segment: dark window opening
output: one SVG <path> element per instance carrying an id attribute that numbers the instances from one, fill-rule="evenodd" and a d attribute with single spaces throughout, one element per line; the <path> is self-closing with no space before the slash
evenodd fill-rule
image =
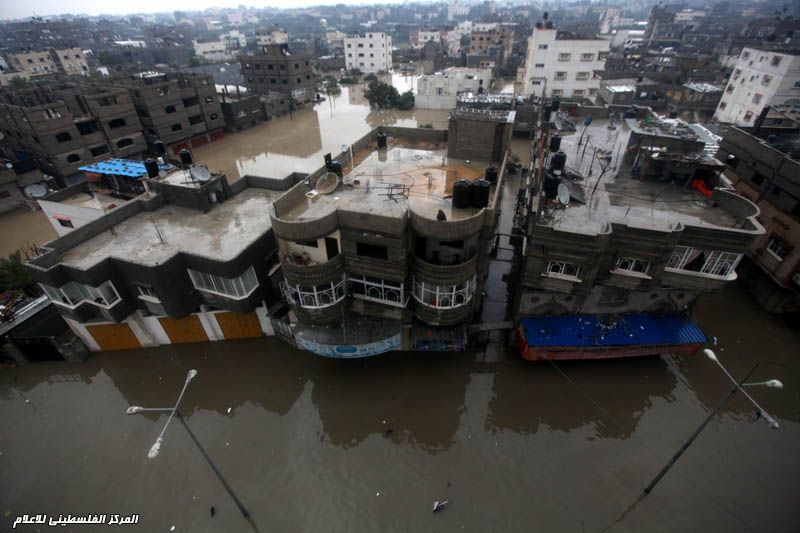
<path id="1" fill-rule="evenodd" d="M 315 240 L 311 240 L 309 241 L 297 241 L 297 245 L 298 244 L 302 246 L 317 248 L 319 243 Z"/>
<path id="2" fill-rule="evenodd" d="M 60 218 L 58 219 L 57 219 L 59 223 L 62 227 L 73 228 L 74 228 L 74 225 L 71 220 L 67 219 Z"/>
<path id="3" fill-rule="evenodd" d="M 60 132 L 55 135 L 55 139 L 60 143 L 68 142 L 72 139 L 71 135 L 67 132 Z"/>
<path id="4" fill-rule="evenodd" d="M 751 179 L 753 183 L 757 185 L 761 185 L 765 180 L 765 178 L 763 175 L 756 173 L 755 172 Z"/>
<path id="5" fill-rule="evenodd" d="M 178 131 L 182 130 L 182 125 L 178 123 L 179 124 L 174 124 L 171 126 L 171 130 L 174 131 Z"/>
<path id="6" fill-rule="evenodd" d="M 203 116 L 201 115 L 196 115 L 194 116 L 190 116 L 189 118 L 189 122 L 191 125 L 195 125 L 203 122 Z"/>
<path id="7" fill-rule="evenodd" d="M 365 243 L 357 242 L 356 245 L 356 251 L 358 256 L 384 260 L 388 260 L 388 252 L 387 247 Z"/>
<path id="8" fill-rule="evenodd" d="M 124 138 L 117 142 L 117 148 L 121 148 L 133 145 L 134 144 L 132 139 L 128 138 Z"/>
<path id="9" fill-rule="evenodd" d="M 108 123 L 109 129 L 117 129 L 123 127 L 127 124 L 125 119 L 121 118 L 115 118 L 117 119 L 113 119 Z"/>
<path id="10" fill-rule="evenodd" d="M 332 259 L 339 255 L 338 241 L 335 238 L 327 237 L 326 236 L 325 241 L 327 256 L 328 260 Z"/>
<path id="11" fill-rule="evenodd" d="M 188 99 L 183 99 L 183 103 L 184 107 L 191 107 L 197 105 L 199 105 L 199 98 L 195 96 L 196 97 L 186 98 Z"/>
<path id="12" fill-rule="evenodd" d="M 81 161 L 80 155 L 76 154 L 71 154 L 66 157 L 67 162 L 71 163 L 75 163 Z"/>
<path id="13" fill-rule="evenodd" d="M 109 149 L 108 145 L 102 145 L 90 149 L 90 152 L 93 157 L 96 157 L 105 154 L 109 153 L 110 149 Z"/>
<path id="14" fill-rule="evenodd" d="M 82 136 L 89 135 L 98 131 L 97 124 L 93 121 L 88 121 L 86 122 L 81 122 L 76 124 L 77 129 Z"/>
<path id="15" fill-rule="evenodd" d="M 460 240 L 456 241 L 444 241 L 440 242 L 440 246 L 455 248 L 459 249 L 463 249 L 464 245 L 464 241 L 463 240 Z"/>
<path id="16" fill-rule="evenodd" d="M 170 105 L 165 107 L 165 113 L 169 114 L 174 113 L 176 112 L 176 108 L 174 105 Z"/>

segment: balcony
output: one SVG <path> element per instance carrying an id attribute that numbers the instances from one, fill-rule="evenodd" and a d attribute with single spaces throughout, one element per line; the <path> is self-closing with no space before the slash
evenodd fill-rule
<path id="1" fill-rule="evenodd" d="M 312 287 L 290 284 L 284 281 L 280 286 L 285 298 L 291 305 L 298 318 L 303 322 L 315 325 L 335 324 L 341 321 L 344 315 L 344 302 L 346 295 L 346 282 L 343 275 L 338 281 Z"/>
<path id="2" fill-rule="evenodd" d="M 411 218 L 411 226 L 417 234 L 430 238 L 440 240 L 457 240 L 465 238 L 479 232 L 483 224 L 485 209 L 483 209 L 476 214 L 470 217 L 457 220 L 447 221 L 439 221 L 435 219 L 425 217 L 412 210 L 410 212 Z"/>
<path id="3" fill-rule="evenodd" d="M 477 255 L 460 263 L 453 265 L 441 265 L 428 262 L 418 257 L 414 256 L 412 262 L 412 269 L 416 278 L 420 281 L 431 284 L 449 284 L 466 281 L 474 277 L 477 271 Z"/>
<path id="4" fill-rule="evenodd" d="M 311 285 L 315 286 L 337 281 L 341 279 L 344 272 L 344 264 L 343 255 L 339 255 L 323 263 L 314 262 L 304 263 L 297 260 L 292 254 L 281 257 L 281 264 L 284 276 L 288 283 L 297 285 L 302 284 Z"/>

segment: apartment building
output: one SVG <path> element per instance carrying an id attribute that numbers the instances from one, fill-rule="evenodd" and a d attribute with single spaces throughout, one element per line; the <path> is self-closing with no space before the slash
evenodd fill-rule
<path id="1" fill-rule="evenodd" d="M 364 34 L 344 38 L 346 68 L 350 70 L 357 69 L 365 73 L 375 73 L 389 70 L 392 65 L 392 38 L 385 33 L 369 32 Z"/>
<path id="2" fill-rule="evenodd" d="M 344 40 L 347 36 L 346 33 L 339 31 L 328 31 L 325 35 L 326 44 L 328 45 L 330 53 L 335 55 L 339 55 L 343 54 L 344 50 Z"/>
<path id="3" fill-rule="evenodd" d="M 200 165 L 192 164 L 177 168 L 162 169 L 154 178 L 146 178 L 151 193 L 127 202 L 97 219 L 41 247 L 41 254 L 27 263 L 28 270 L 57 308 L 69 326 L 91 351 L 117 350 L 169 344 L 255 337 L 274 333 L 266 310 L 281 298 L 275 273 L 279 268 L 270 223 L 269 206 L 281 191 L 270 189 L 270 180 L 239 180 L 229 187 L 224 175 L 209 171 Z"/>
<path id="4" fill-rule="evenodd" d="M 239 57 L 242 68 L 242 74 L 249 91 L 254 94 L 265 95 L 271 93 L 280 93 L 298 103 L 304 103 L 312 101 L 315 96 L 316 79 L 313 71 L 312 56 L 306 52 L 296 52 L 286 44 L 277 44 L 262 46 L 262 53 L 251 55 L 244 55 Z"/>
<path id="5" fill-rule="evenodd" d="M 274 28 L 270 30 L 257 30 L 255 33 L 256 39 L 256 43 L 260 46 L 288 44 L 288 34 L 286 31 L 279 28 Z"/>
<path id="6" fill-rule="evenodd" d="M 431 75 L 422 75 L 417 81 L 417 89 L 415 97 L 415 107 L 425 109 L 456 109 L 458 95 L 465 92 L 482 93 L 490 90 L 493 80 L 492 70 L 455 67 L 451 67 Z"/>
<path id="7" fill-rule="evenodd" d="M 800 121 L 800 54 L 775 51 L 745 47 L 741 52 L 714 114 L 715 120 L 740 126 L 753 126 L 759 116 L 766 106 L 784 114 L 793 115 Z M 796 123 L 775 112 L 769 112 L 765 118 L 764 126 L 797 127 Z"/>
<path id="8" fill-rule="evenodd" d="M 193 41 L 193 47 L 196 56 L 209 62 L 224 61 L 233 57 L 231 52 L 228 47 L 228 43 L 222 39 L 210 39 L 212 40 Z"/>
<path id="9" fill-rule="evenodd" d="M 411 47 L 415 49 L 421 49 L 429 42 L 438 43 L 447 42 L 447 32 L 440 30 L 426 30 L 416 30 L 411 33 L 410 40 Z"/>
<path id="10" fill-rule="evenodd" d="M 480 308 L 488 266 L 490 243 L 496 227 L 504 164 L 494 168 L 489 161 L 457 159 L 446 154 L 446 131 L 381 127 L 358 141 L 351 147 L 356 159 L 354 167 L 340 178 L 327 169 L 348 168 L 351 153 L 347 150 L 274 201 L 271 215 L 284 277 L 282 290 L 291 310 L 289 317 L 297 346 L 323 356 L 348 358 L 373 355 L 392 350 L 461 350 L 466 346 L 467 328 Z M 494 141 L 494 128 L 488 138 L 480 131 L 473 131 L 474 143 Z M 489 182 L 481 179 L 490 167 L 495 171 Z M 385 148 L 378 144 L 389 136 Z M 416 148 L 421 142 L 427 149 Z"/>
<path id="11" fill-rule="evenodd" d="M 796 132 L 782 134 L 768 142 L 743 129 L 733 127 L 726 130 L 717 156 L 728 163 L 726 175 L 734 185 L 737 193 L 755 203 L 760 209 L 759 219 L 763 222 L 766 230 L 764 234 L 756 238 L 747 251 L 746 257 L 739 270 L 746 285 L 755 299 L 768 311 L 776 313 L 792 312 L 800 309 L 800 179 L 800 159 L 795 148 L 798 137 Z"/>
<path id="12" fill-rule="evenodd" d="M 514 30 L 512 26 L 506 25 L 499 25 L 483 31 L 473 31 L 470 35 L 469 49 L 468 53 L 471 55 L 482 55 L 495 56 L 495 66 L 503 66 L 513 50 L 514 42 Z"/>
<path id="13" fill-rule="evenodd" d="M 156 141 L 160 141 L 173 150 L 176 155 L 181 149 L 200 146 L 223 136 L 224 119 L 212 75 L 175 72 L 166 73 L 150 71 L 141 73 L 115 84 L 127 90 L 142 126 L 144 137 L 148 145 L 152 147 Z"/>
<path id="14" fill-rule="evenodd" d="M 33 51 L 13 53 L 7 54 L 8 64 L 14 71 L 26 73 L 28 77 L 34 77 L 58 73 L 59 69 L 55 60 L 49 50 Z"/>
<path id="15" fill-rule="evenodd" d="M 737 278 L 736 269 L 745 252 L 766 232 L 758 219 L 759 209 L 752 201 L 725 187 L 720 177 L 725 165 L 704 152 L 705 143 L 694 129 L 677 120 L 647 120 L 627 119 L 612 137 L 607 136 L 606 121 L 596 121 L 585 131 L 612 155 L 603 161 L 584 158 L 577 136 L 554 139 L 542 138 L 542 158 L 534 164 L 533 180 L 523 184 L 517 219 L 526 237 L 521 247 L 515 303 L 522 357 L 537 359 L 556 345 L 573 348 L 544 358 L 610 357 L 662 353 L 692 353 L 705 338 L 687 315 L 701 293 L 719 290 Z M 553 330 L 554 322 L 564 336 L 545 338 L 540 332 Z M 623 147 L 617 153 L 611 149 L 614 145 Z M 596 349 L 607 353 L 588 353 Z"/>
<path id="16" fill-rule="evenodd" d="M 81 166 L 115 156 L 125 157 L 142 152 L 146 147 L 142 133 L 142 127 L 130 96 L 125 90 L 104 85 L 72 83 L 40 85 L 24 90 L 5 89 L 0 93 L 0 129 L 5 135 L 5 141 L 17 155 L 34 158 L 42 171 L 63 180 L 77 173 Z"/>
<path id="17" fill-rule="evenodd" d="M 582 38 L 563 33 L 554 28 L 535 28 L 529 41 L 524 74 L 524 94 L 541 96 L 542 90 L 546 88 L 546 97 L 562 97 L 587 98 L 594 102 L 599 91 L 606 58 L 609 52 L 609 41 L 595 38 Z"/>
<path id="18" fill-rule="evenodd" d="M 81 49 L 73 47 L 74 48 L 54 49 L 49 50 L 59 72 L 68 76 L 88 76 L 90 72 L 88 63 Z"/>

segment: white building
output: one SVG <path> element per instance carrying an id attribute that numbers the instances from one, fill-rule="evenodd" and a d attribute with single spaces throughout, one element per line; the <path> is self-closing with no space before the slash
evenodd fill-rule
<path id="1" fill-rule="evenodd" d="M 228 52 L 230 53 L 233 51 L 240 50 L 246 47 L 247 42 L 246 37 L 243 33 L 238 30 L 231 30 L 231 31 L 224 33 L 220 35 L 221 40 L 225 41 Z"/>
<path id="2" fill-rule="evenodd" d="M 546 84 L 546 96 L 585 97 L 594 102 L 598 93 L 607 55 L 609 50 L 609 41 L 601 39 L 560 39 L 556 29 L 543 29 L 535 28 L 529 42 L 525 66 L 523 94 L 528 95 L 535 93 L 539 96 Z"/>
<path id="3" fill-rule="evenodd" d="M 680 23 L 691 24 L 706 16 L 706 13 L 703 11 L 691 9 L 685 9 L 683 10 L 679 11 L 675 14 L 674 23 Z"/>
<path id="4" fill-rule="evenodd" d="M 220 40 L 201 42 L 193 41 L 193 44 L 195 55 L 208 61 L 220 61 L 229 59 L 233 56 L 229 52 L 226 41 L 220 39 Z"/>
<path id="5" fill-rule="evenodd" d="M 714 115 L 716 121 L 751 127 L 766 105 L 800 120 L 800 56 L 751 48 L 744 48 L 741 53 Z M 765 124 L 772 125 L 789 124 L 789 120 L 776 113 L 769 113 Z"/>
<path id="6" fill-rule="evenodd" d="M 344 50 L 344 40 L 346 36 L 345 32 L 337 31 L 329 31 L 325 33 L 326 37 L 326 42 L 331 51 L 336 54 L 342 53 Z"/>
<path id="7" fill-rule="evenodd" d="M 447 18 L 450 22 L 456 17 L 464 16 L 468 15 L 470 10 L 470 6 L 465 4 L 467 2 L 456 0 L 449 0 L 448 5 L 448 11 Z"/>
<path id="8" fill-rule="evenodd" d="M 346 69 L 358 69 L 365 73 L 373 73 L 390 70 L 392 63 L 392 44 L 391 37 L 383 33 L 377 32 L 371 32 L 358 36 L 344 38 Z"/>
<path id="9" fill-rule="evenodd" d="M 258 45 L 261 46 L 276 44 L 284 44 L 288 43 L 288 32 L 278 28 L 274 28 L 271 30 L 262 30 L 256 31 L 256 40 Z"/>
<path id="10" fill-rule="evenodd" d="M 426 109 L 452 109 L 456 107 L 458 94 L 465 92 L 477 93 L 483 90 L 488 91 L 492 83 L 492 69 L 452 67 L 432 75 L 423 75 L 417 81 L 417 89 L 415 97 L 415 107 Z"/>
<path id="11" fill-rule="evenodd" d="M 415 49 L 422 49 L 428 41 L 438 43 L 446 40 L 446 32 L 438 30 L 419 30 L 411 33 L 411 46 Z"/>

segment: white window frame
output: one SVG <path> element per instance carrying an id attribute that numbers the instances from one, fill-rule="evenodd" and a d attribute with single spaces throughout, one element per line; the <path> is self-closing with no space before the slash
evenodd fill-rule
<path id="1" fill-rule="evenodd" d="M 194 287 L 199 291 L 217 295 L 230 299 L 241 300 L 248 297 L 260 286 L 253 266 L 250 266 L 243 274 L 235 278 L 227 278 L 205 272 L 189 269 L 187 271 Z"/>
<path id="2" fill-rule="evenodd" d="M 548 262 L 545 272 L 542 273 L 543 276 L 566 280 L 576 282 L 581 282 L 580 276 L 581 270 L 581 265 L 567 261 L 557 260 L 552 260 Z M 568 269 L 574 269 L 575 274 L 568 274 L 563 272 Z"/>
<path id="3" fill-rule="evenodd" d="M 157 294 L 153 289 L 153 287 L 139 284 L 135 284 L 137 291 L 138 298 L 144 301 L 155 303 L 161 303 L 161 302 Z"/>
<path id="4" fill-rule="evenodd" d="M 405 284 L 402 282 L 389 281 L 381 279 L 380 283 L 368 279 L 363 275 L 347 274 L 348 287 L 348 291 L 353 298 L 376 302 L 401 308 L 405 308 L 409 300 L 409 296 L 405 290 Z M 352 284 L 360 284 L 364 285 L 364 294 L 355 293 L 352 289 Z M 390 295 L 397 295 L 396 299 L 386 298 Z"/>
<path id="5" fill-rule="evenodd" d="M 774 257 L 777 261 L 783 261 L 785 257 L 789 255 L 789 251 L 778 238 L 771 237 L 766 249 L 768 253 Z M 780 254 L 781 250 L 785 253 L 782 257 Z M 775 248 L 775 250 L 772 249 Z"/>
<path id="6" fill-rule="evenodd" d="M 416 301 L 427 307 L 435 309 L 453 309 L 465 306 L 469 304 L 474 296 L 476 284 L 476 276 L 473 277 L 462 283 L 442 286 L 424 282 L 414 278 L 413 285 L 413 296 Z"/>
<path id="7" fill-rule="evenodd" d="M 628 257 L 619 257 L 616 262 L 612 273 L 627 275 L 649 279 L 651 278 L 649 274 L 651 264 L 649 261 Z"/>
<path id="8" fill-rule="evenodd" d="M 291 285 L 285 281 L 281 282 L 280 286 L 285 298 L 289 303 L 303 308 L 312 309 L 322 309 L 335 305 L 343 300 L 347 296 L 346 285 L 346 277 L 344 276 L 337 282 L 332 282 L 317 286 L 311 286 Z"/>
<path id="9" fill-rule="evenodd" d="M 92 286 L 73 281 L 71 281 L 60 287 L 54 287 L 46 284 L 40 283 L 40 287 L 53 303 L 71 309 L 75 309 L 84 302 L 87 302 L 103 309 L 109 309 L 115 305 L 120 299 L 119 293 L 111 281 L 106 281 L 96 288 Z M 110 289 L 111 293 L 104 293 L 103 289 Z M 107 303 L 96 302 L 98 298 Z M 107 296 L 111 295 L 113 299 L 109 300 Z"/>
<path id="10" fill-rule="evenodd" d="M 742 257 L 742 254 L 712 250 L 697 249 L 690 247 L 678 245 L 673 251 L 665 270 L 672 272 L 685 274 L 705 276 L 719 279 L 730 280 L 735 279 L 736 274 L 735 270 Z M 688 270 L 684 267 L 702 253 L 706 254 L 706 259 L 703 265 L 699 271 Z"/>

